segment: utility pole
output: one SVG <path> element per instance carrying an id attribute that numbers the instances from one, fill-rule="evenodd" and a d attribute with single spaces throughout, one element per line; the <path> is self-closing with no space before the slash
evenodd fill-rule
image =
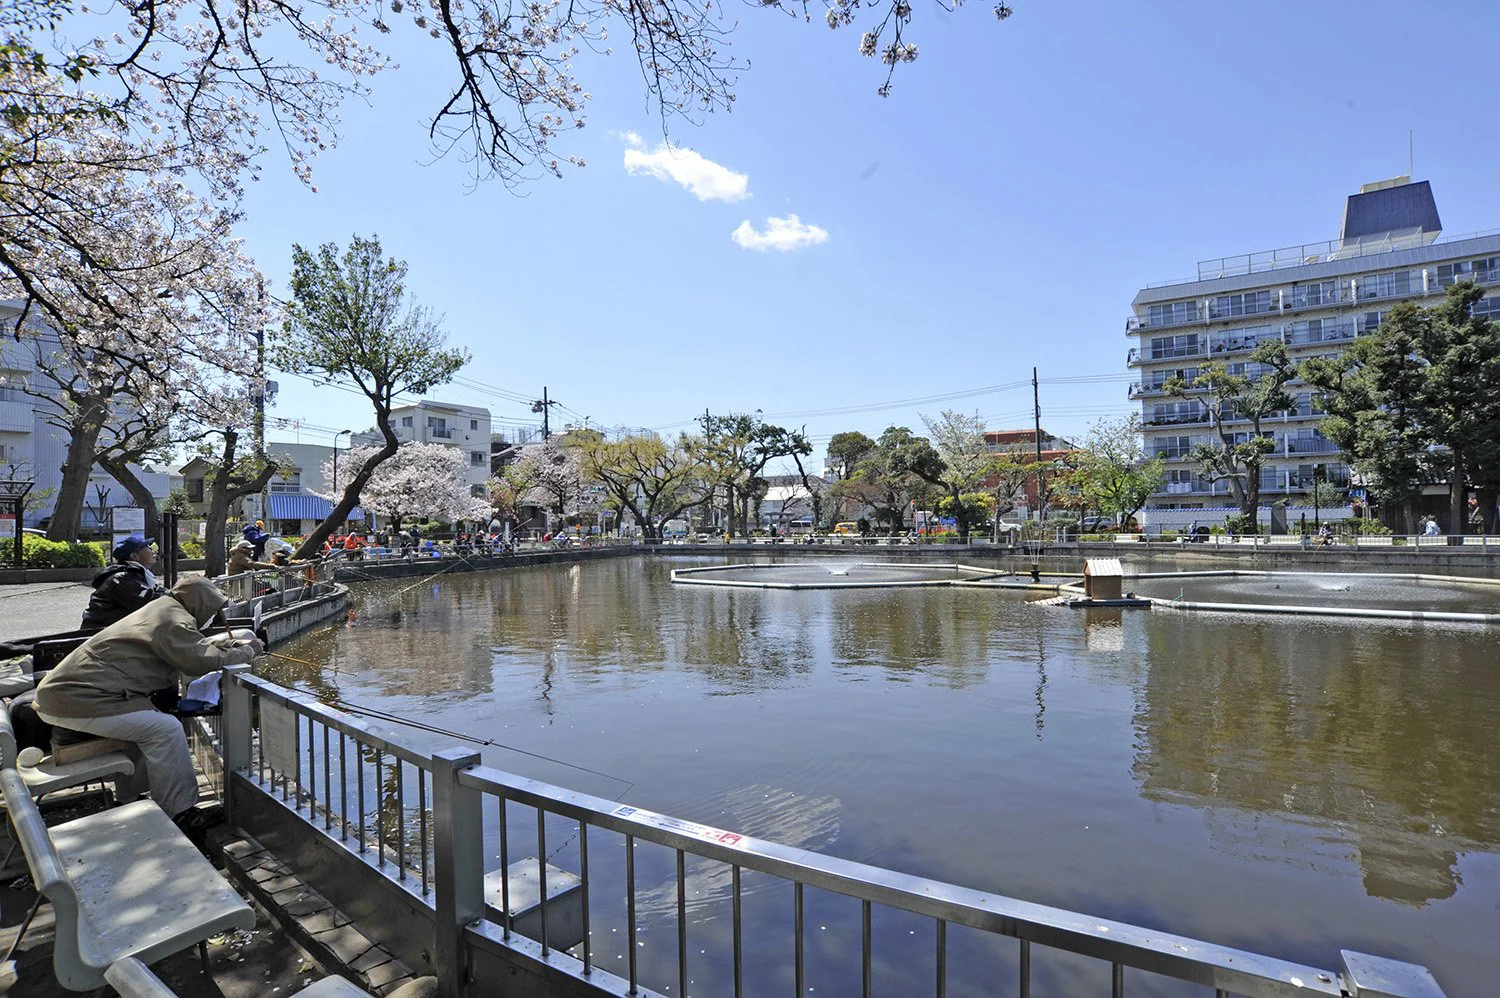
<path id="1" fill-rule="evenodd" d="M 548 391 L 545 385 L 541 399 L 531 402 L 531 411 L 543 415 L 543 430 L 544 442 L 550 439 L 550 407 L 559 404 L 558 400 L 548 398 Z"/>
<path id="2" fill-rule="evenodd" d="M 265 295 L 263 281 L 258 281 L 258 310 L 256 332 L 256 373 L 259 380 L 256 396 L 256 411 L 254 428 L 256 455 L 261 462 L 266 461 L 265 442 L 265 413 L 268 384 L 266 380 L 265 352 L 264 301 Z M 269 521 L 269 482 L 262 488 L 260 500 L 260 518 Z"/>
<path id="3" fill-rule="evenodd" d="M 1044 517 L 1046 504 L 1045 491 L 1045 485 L 1042 467 L 1042 437 L 1040 419 L 1039 388 L 1038 370 L 1034 366 L 1033 373 L 1034 413 L 1034 435 L 1037 489 L 1038 517 L 1039 521 Z"/>

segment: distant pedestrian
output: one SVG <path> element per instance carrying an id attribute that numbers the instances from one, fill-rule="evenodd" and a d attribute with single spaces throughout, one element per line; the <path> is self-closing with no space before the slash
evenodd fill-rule
<path id="1" fill-rule="evenodd" d="M 1440 529 L 1434 517 L 1429 514 L 1424 520 L 1423 534 L 1426 536 L 1440 536 Z"/>

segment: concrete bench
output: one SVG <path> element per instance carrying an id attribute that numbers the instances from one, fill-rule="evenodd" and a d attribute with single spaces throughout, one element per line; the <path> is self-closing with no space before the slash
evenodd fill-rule
<path id="1" fill-rule="evenodd" d="M 1289 535 L 1270 535 L 1267 539 L 1267 543 L 1271 545 L 1300 545 L 1304 543 L 1302 535 Z"/>
<path id="2" fill-rule="evenodd" d="M 1394 539 L 1392 536 L 1356 536 L 1355 543 L 1357 547 L 1368 546 L 1392 546 Z"/>
<path id="3" fill-rule="evenodd" d="M 54 971 L 58 983 L 71 990 L 86 991 L 104 986 L 106 968 L 125 957 L 134 957 L 146 965 L 198 944 L 221 932 L 254 927 L 254 912 L 153 801 L 138 801 L 48 828 L 19 774 L 13 768 L 0 769 L 0 784 L 15 833 L 26 857 L 37 892 L 52 903 L 55 916 Z"/>

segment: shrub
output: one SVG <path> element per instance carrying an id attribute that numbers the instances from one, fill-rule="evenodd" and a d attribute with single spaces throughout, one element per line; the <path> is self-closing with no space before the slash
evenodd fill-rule
<path id="1" fill-rule="evenodd" d="M 179 551 L 184 559 L 201 559 L 206 557 L 206 552 L 204 542 L 196 537 L 190 537 L 179 540 Z"/>
<path id="2" fill-rule="evenodd" d="M 59 542 L 28 534 L 23 537 L 23 563 L 26 568 L 57 568 L 102 567 L 106 564 L 103 542 Z M 0 538 L 0 566 L 12 565 L 14 542 L 13 538 Z"/>
<path id="3" fill-rule="evenodd" d="M 1365 518 L 1343 521 L 1341 528 L 1356 534 L 1368 536 L 1388 536 L 1393 534 L 1393 530 L 1377 520 Z"/>

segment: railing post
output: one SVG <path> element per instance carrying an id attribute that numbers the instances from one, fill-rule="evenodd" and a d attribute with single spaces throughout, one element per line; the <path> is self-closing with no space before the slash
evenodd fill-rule
<path id="1" fill-rule="evenodd" d="M 1428 969 L 1423 966 L 1348 950 L 1341 950 L 1343 986 L 1345 993 L 1355 998 L 1443 998 L 1444 993 Z"/>
<path id="2" fill-rule="evenodd" d="M 250 772 L 252 752 L 251 691 L 237 681 L 237 677 L 251 672 L 252 666 L 248 664 L 225 666 L 220 682 L 222 719 L 221 730 L 226 818 L 230 828 L 237 827 L 235 782 L 232 777 L 235 772 Z"/>
<path id="3" fill-rule="evenodd" d="M 435 944 L 433 964 L 442 998 L 464 998 L 468 981 L 464 936 L 466 926 L 484 916 L 484 861 L 482 793 L 458 785 L 459 771 L 480 764 L 480 754 L 456 748 L 435 753 L 432 757 L 433 769 Z"/>

